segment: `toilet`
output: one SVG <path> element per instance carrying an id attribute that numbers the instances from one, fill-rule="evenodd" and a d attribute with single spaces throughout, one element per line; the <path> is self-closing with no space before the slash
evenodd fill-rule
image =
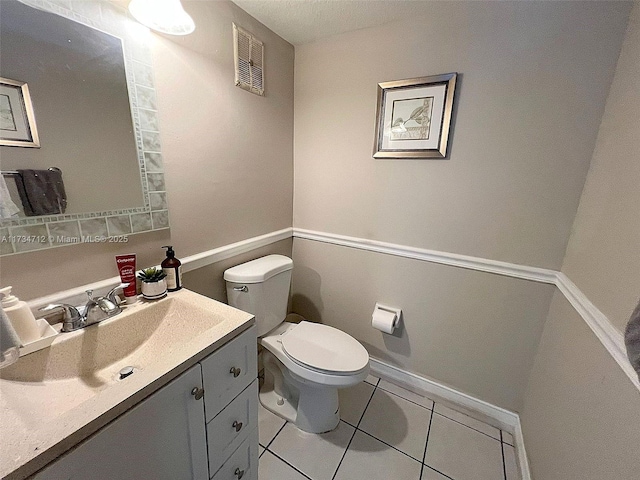
<path id="1" fill-rule="evenodd" d="M 365 348 L 354 338 L 338 329 L 326 325 L 304 321 L 297 323 L 285 322 L 293 264 L 290 258 L 280 255 L 269 255 L 228 269 L 224 273 L 229 305 L 255 315 L 259 343 L 264 347 L 262 353 L 265 376 L 259 395 L 260 402 L 266 409 L 296 425 L 301 430 L 312 433 L 323 433 L 334 429 L 340 423 L 338 389 L 356 385 L 365 379 L 369 370 L 369 355 Z"/>

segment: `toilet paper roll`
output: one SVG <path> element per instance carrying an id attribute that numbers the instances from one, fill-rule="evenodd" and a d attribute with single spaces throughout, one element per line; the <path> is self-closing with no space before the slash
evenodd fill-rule
<path id="1" fill-rule="evenodd" d="M 397 325 L 398 317 L 396 313 L 384 310 L 378 309 L 374 310 L 372 317 L 372 326 L 377 329 L 385 333 L 390 334 L 394 331 Z"/>

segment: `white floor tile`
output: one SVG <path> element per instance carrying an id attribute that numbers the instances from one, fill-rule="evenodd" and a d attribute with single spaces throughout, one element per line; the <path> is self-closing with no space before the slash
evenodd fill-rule
<path id="1" fill-rule="evenodd" d="M 381 380 L 377 387 L 396 394 L 406 399 L 432 410 L 434 402 L 427 398 L 418 394 L 384 380 Z"/>
<path id="2" fill-rule="evenodd" d="M 445 406 L 439 403 L 436 403 L 434 409 L 435 412 L 448 418 L 486 434 L 500 441 L 500 431 L 499 429 L 459 412 Z"/>
<path id="3" fill-rule="evenodd" d="M 370 399 L 375 387 L 367 383 L 363 382 L 350 388 L 339 389 L 340 415 L 341 419 L 357 427 L 357 425 Z"/>
<path id="4" fill-rule="evenodd" d="M 516 459 L 516 455 L 514 447 L 504 444 L 503 446 L 506 477 L 506 480 L 520 480 L 520 473 Z"/>
<path id="5" fill-rule="evenodd" d="M 389 447 L 383 443 L 358 430 L 338 470 L 335 480 L 390 480 L 394 479 L 409 480 L 418 480 L 420 476 L 421 464 L 405 455 Z M 264 478 L 259 480 L 268 480 Z"/>
<path id="6" fill-rule="evenodd" d="M 514 441 L 513 436 L 511 433 L 504 431 L 502 431 L 503 439 L 504 442 L 512 446 L 514 446 Z"/>
<path id="7" fill-rule="evenodd" d="M 302 472 L 314 480 L 331 480 L 349 443 L 355 429 L 344 422 L 340 422 L 337 428 L 330 432 L 322 434 L 311 434 L 300 430 L 290 423 L 287 424 L 273 442 L 269 448 L 275 453 Z"/>
<path id="8" fill-rule="evenodd" d="M 365 382 L 375 386 L 377 385 L 380 379 L 377 377 L 370 374 L 369 374 L 365 380 Z"/>
<path id="9" fill-rule="evenodd" d="M 259 433 L 259 444 L 266 447 L 286 422 L 286 421 L 266 409 L 259 403 L 258 409 Z"/>
<path id="10" fill-rule="evenodd" d="M 451 480 L 447 477 L 441 474 L 425 465 L 423 471 L 421 478 L 421 480 Z M 499 480 L 501 479 L 497 479 L 495 480 Z"/>
<path id="11" fill-rule="evenodd" d="M 377 388 L 361 422 L 359 428 L 364 431 L 402 451 L 410 455 L 418 461 L 422 461 L 431 415 L 431 411 L 421 406 L 417 405 L 398 396 Z"/>
<path id="12" fill-rule="evenodd" d="M 307 480 L 305 476 L 301 474 L 271 453 L 267 451 L 259 458 L 259 465 L 258 480 Z"/>
<path id="13" fill-rule="evenodd" d="M 485 435 L 442 416 L 434 414 L 431 425 L 425 460 L 426 464 L 456 480 L 497 480 L 503 478 L 501 443 Z"/>

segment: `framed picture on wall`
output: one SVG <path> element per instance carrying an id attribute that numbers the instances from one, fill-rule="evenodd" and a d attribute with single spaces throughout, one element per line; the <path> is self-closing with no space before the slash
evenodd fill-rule
<path id="1" fill-rule="evenodd" d="M 457 73 L 450 73 L 440 75 L 378 83 L 377 114 L 373 157 L 379 159 L 401 159 L 446 158 L 448 144 Z"/>
<path id="2" fill-rule="evenodd" d="M 40 147 L 32 104 L 27 83 L 0 77 L 0 146 Z"/>

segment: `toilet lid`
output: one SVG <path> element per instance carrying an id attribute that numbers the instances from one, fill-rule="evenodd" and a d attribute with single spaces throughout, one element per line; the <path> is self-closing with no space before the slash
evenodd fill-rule
<path id="1" fill-rule="evenodd" d="M 355 339 L 349 335 L 335 328 L 321 324 L 304 321 L 282 336 L 282 349 L 294 361 L 314 369 L 339 374 L 346 374 L 360 371 L 368 365 L 369 355 L 365 348 Z"/>

